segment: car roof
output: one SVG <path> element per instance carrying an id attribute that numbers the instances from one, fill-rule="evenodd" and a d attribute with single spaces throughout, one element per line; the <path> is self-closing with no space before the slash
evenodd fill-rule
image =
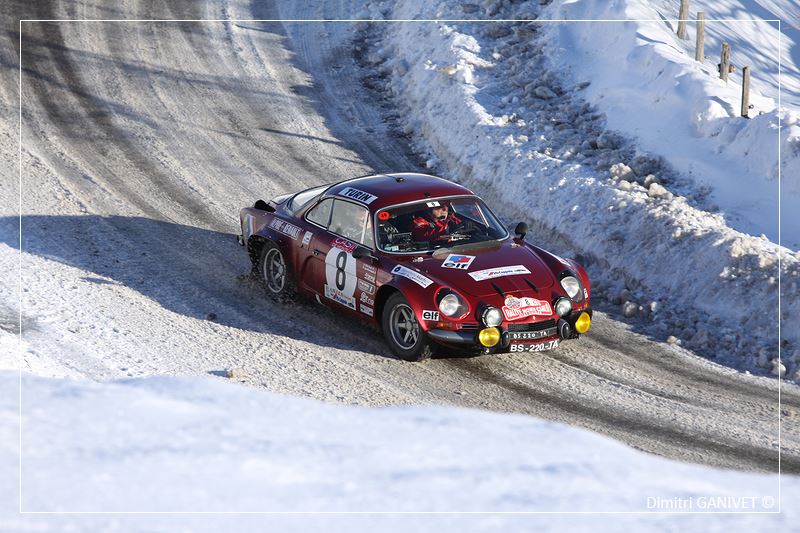
<path id="1" fill-rule="evenodd" d="M 351 198 L 366 204 L 374 211 L 393 205 L 404 203 L 424 200 L 428 198 L 463 195 L 475 195 L 471 190 L 452 182 L 439 177 L 418 173 L 392 173 L 366 176 L 352 179 L 332 185 L 325 192 L 325 196 L 337 196 Z"/>

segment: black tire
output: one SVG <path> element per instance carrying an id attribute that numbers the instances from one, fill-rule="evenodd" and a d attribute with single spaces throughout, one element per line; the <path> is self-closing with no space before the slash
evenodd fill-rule
<path id="1" fill-rule="evenodd" d="M 257 265 L 259 279 L 270 297 L 279 301 L 287 301 L 293 299 L 296 295 L 296 286 L 292 274 L 290 266 L 286 260 L 284 254 L 274 242 L 266 241 L 262 247 L 259 257 L 258 266 Z"/>
<path id="2" fill-rule="evenodd" d="M 387 342 L 393 353 L 401 359 L 408 361 L 419 361 L 430 358 L 435 352 L 435 346 L 420 326 L 409 303 L 401 293 L 397 292 L 390 296 L 383 308 L 381 323 L 383 332 Z"/>

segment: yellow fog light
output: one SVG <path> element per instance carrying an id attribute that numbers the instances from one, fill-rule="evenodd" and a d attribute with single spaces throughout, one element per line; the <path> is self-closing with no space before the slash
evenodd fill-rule
<path id="1" fill-rule="evenodd" d="M 590 329 L 591 322 L 591 318 L 589 314 L 585 312 L 582 312 L 577 319 L 575 323 L 575 330 L 579 333 L 584 333 Z"/>
<path id="2" fill-rule="evenodd" d="M 492 347 L 498 344 L 501 338 L 500 331 L 494 327 L 484 329 L 479 332 L 478 339 L 481 344 L 486 347 Z"/>

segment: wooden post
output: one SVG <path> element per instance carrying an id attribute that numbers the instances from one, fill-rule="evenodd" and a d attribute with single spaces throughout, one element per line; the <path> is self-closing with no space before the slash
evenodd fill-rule
<path id="1" fill-rule="evenodd" d="M 730 68 L 730 45 L 727 43 L 722 43 L 721 58 L 719 67 L 720 71 L 720 78 L 727 82 Z"/>
<path id="2" fill-rule="evenodd" d="M 681 0 L 679 14 L 679 19 L 678 23 L 677 36 L 681 39 L 687 39 L 687 21 L 689 14 L 689 0 Z"/>
<path id="3" fill-rule="evenodd" d="M 749 97 L 750 75 L 750 67 L 746 65 L 743 69 L 742 95 L 741 116 L 745 118 L 749 118 Z"/>
<path id="4" fill-rule="evenodd" d="M 696 44 L 696 48 L 695 61 L 702 62 L 704 58 L 704 35 L 705 17 L 705 13 L 701 11 L 697 15 L 697 27 Z"/>

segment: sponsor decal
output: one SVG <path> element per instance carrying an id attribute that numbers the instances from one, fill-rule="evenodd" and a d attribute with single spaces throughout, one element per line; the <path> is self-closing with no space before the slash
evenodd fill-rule
<path id="1" fill-rule="evenodd" d="M 373 306 L 374 306 L 374 299 L 369 296 L 366 292 L 362 292 L 360 296 L 360 301 L 368 305 Z"/>
<path id="2" fill-rule="evenodd" d="M 468 273 L 476 281 L 481 281 L 505 276 L 525 274 L 530 274 L 530 271 L 524 265 L 516 265 L 512 266 L 500 267 L 473 272 Z"/>
<path id="3" fill-rule="evenodd" d="M 302 242 L 301 246 L 307 246 L 310 242 L 313 235 L 314 234 L 310 231 L 306 231 L 302 240 Z"/>
<path id="4" fill-rule="evenodd" d="M 324 288 L 326 297 L 341 304 L 354 310 L 356 309 L 355 298 L 352 297 L 345 294 L 340 290 L 325 284 Z"/>
<path id="5" fill-rule="evenodd" d="M 270 227 L 296 240 L 301 230 L 302 229 L 290 223 L 278 218 L 273 218 L 270 224 Z"/>
<path id="6" fill-rule="evenodd" d="M 364 272 L 362 276 L 364 280 L 371 283 L 375 283 L 376 281 L 376 276 L 377 275 L 368 273 Z"/>
<path id="7" fill-rule="evenodd" d="M 358 282 L 358 288 L 363 292 L 365 292 L 371 295 L 374 294 L 375 290 L 375 286 L 363 280 L 359 279 Z"/>
<path id="8" fill-rule="evenodd" d="M 442 264 L 442 267 L 456 269 L 467 270 L 474 260 L 476 256 L 449 254 Z"/>
<path id="9" fill-rule="evenodd" d="M 416 257 L 412 259 L 412 262 L 416 263 L 424 261 L 424 258 L 422 257 Z"/>
<path id="10" fill-rule="evenodd" d="M 584 298 L 588 298 L 588 290 L 585 288 L 583 288 L 583 290 Z"/>
<path id="11" fill-rule="evenodd" d="M 422 319 L 428 321 L 438 321 L 440 317 L 440 315 L 438 311 L 434 310 L 423 310 L 422 313 Z"/>
<path id="12" fill-rule="evenodd" d="M 362 265 L 364 271 L 372 274 L 375 275 L 377 271 L 375 267 L 366 263 Z"/>
<path id="13" fill-rule="evenodd" d="M 549 316 L 553 313 L 549 302 L 529 297 L 517 298 L 512 296 L 508 296 L 505 301 L 505 305 L 502 307 L 502 311 L 507 320 L 512 321 L 535 315 L 544 316 Z"/>
<path id="14" fill-rule="evenodd" d="M 363 303 L 358 305 L 361 312 L 371 317 L 373 316 L 374 312 L 373 308 L 365 305 Z"/>
<path id="15" fill-rule="evenodd" d="M 392 274 L 398 275 L 409 279 L 421 286 L 421 287 L 426 288 L 434 282 L 425 276 L 415 271 L 401 265 L 397 265 L 391 270 Z"/>
<path id="16" fill-rule="evenodd" d="M 377 198 L 377 196 L 373 195 L 357 189 L 351 187 L 347 187 L 341 191 L 339 195 L 344 197 L 356 200 L 365 204 L 369 204 Z"/>
<path id="17" fill-rule="evenodd" d="M 439 207 L 440 205 L 441 204 L 437 201 L 431 201 L 426 203 L 427 207 L 431 208 L 434 207 Z"/>
<path id="18" fill-rule="evenodd" d="M 337 249 L 342 250 L 350 254 L 357 248 L 358 244 L 342 237 L 337 237 L 332 244 L 332 247 Z"/>

